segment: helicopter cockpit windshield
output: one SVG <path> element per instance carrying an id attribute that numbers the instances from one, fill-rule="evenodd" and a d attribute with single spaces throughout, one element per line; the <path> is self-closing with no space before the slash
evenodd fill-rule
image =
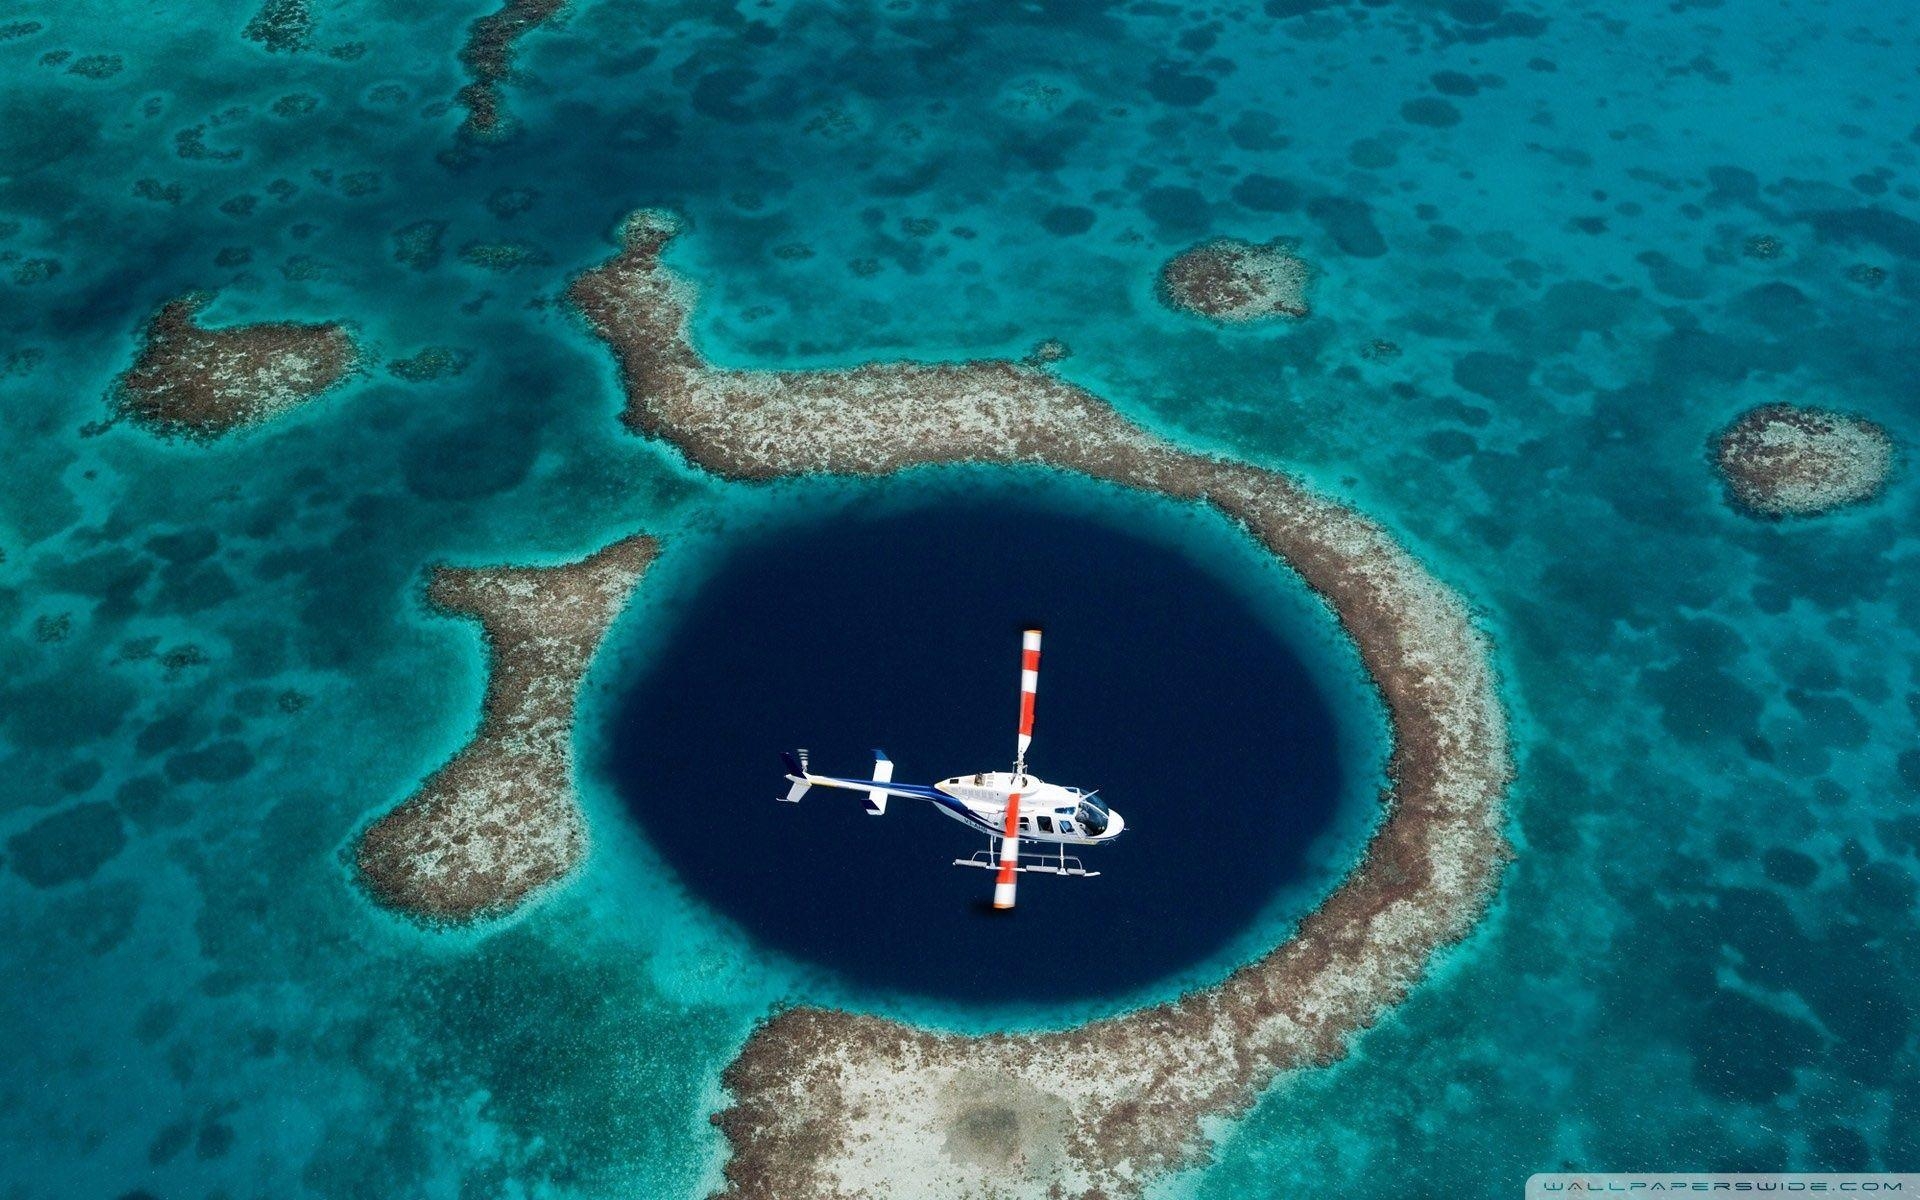
<path id="1" fill-rule="evenodd" d="M 1097 836 L 1105 832 L 1109 824 L 1108 809 L 1104 802 L 1092 793 L 1082 797 L 1076 809 L 1076 820 L 1087 833 Z"/>

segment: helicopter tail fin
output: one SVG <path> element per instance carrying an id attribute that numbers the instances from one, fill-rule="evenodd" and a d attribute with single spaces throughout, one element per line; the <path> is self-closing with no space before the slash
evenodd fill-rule
<path id="1" fill-rule="evenodd" d="M 787 771 L 786 777 L 793 785 L 784 797 L 779 798 L 786 802 L 797 804 L 809 789 L 811 785 L 807 777 L 807 767 L 804 750 L 795 753 L 782 751 L 781 756 Z"/>
<path id="2" fill-rule="evenodd" d="M 874 749 L 875 758 L 872 779 L 875 783 L 885 784 L 891 782 L 894 765 L 881 749 Z M 866 808 L 870 815 L 884 815 L 888 796 L 888 792 L 881 787 L 869 791 L 867 795 Z"/>

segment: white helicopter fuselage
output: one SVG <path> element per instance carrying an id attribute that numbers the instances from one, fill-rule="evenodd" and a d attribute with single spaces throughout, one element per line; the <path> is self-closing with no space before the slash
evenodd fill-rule
<path id="1" fill-rule="evenodd" d="M 955 776 L 932 785 L 964 806 L 965 813 L 942 804 L 941 811 L 954 819 L 997 836 L 1005 832 L 1005 818 L 1010 796 L 1019 795 L 1015 835 L 1024 841 L 1086 845 L 1110 841 L 1125 829 L 1124 818 L 1096 801 L 1090 806 L 1083 790 L 1049 783 L 1031 775 L 1006 772 L 989 772 L 966 776 Z"/>
<path id="2" fill-rule="evenodd" d="M 796 786 L 789 799 L 797 799 L 807 785 L 866 792 L 868 811 L 876 815 L 884 813 L 887 799 L 897 797 L 927 801 L 947 816 L 993 838 L 1005 837 L 1007 808 L 1012 797 L 1019 796 L 1014 835 L 1022 841 L 1082 845 L 1093 845 L 1113 840 L 1126 828 L 1124 819 L 1105 805 L 1094 793 L 1046 782 L 1029 773 L 989 772 L 950 777 L 932 785 L 898 783 L 891 779 L 892 762 L 877 752 L 873 779 L 825 776 L 804 770 L 789 771 L 786 778 Z"/>

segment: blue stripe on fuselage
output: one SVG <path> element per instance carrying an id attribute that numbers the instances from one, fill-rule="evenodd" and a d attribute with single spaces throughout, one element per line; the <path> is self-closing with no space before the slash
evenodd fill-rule
<path id="1" fill-rule="evenodd" d="M 1001 830 L 957 799 L 930 785 L 889 782 L 882 784 L 869 780 L 816 776 L 817 779 L 864 790 L 877 786 L 885 789 L 890 795 L 903 796 L 931 801 L 953 812 L 967 822 L 995 836 L 999 836 Z"/>

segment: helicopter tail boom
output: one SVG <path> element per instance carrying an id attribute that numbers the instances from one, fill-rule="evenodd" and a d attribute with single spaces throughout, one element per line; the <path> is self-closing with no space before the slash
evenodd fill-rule
<path id="1" fill-rule="evenodd" d="M 781 756 L 787 772 L 785 777 L 792 785 L 786 795 L 779 798 L 786 802 L 798 803 L 813 785 L 866 792 L 864 807 L 870 815 L 884 815 L 889 796 L 897 792 L 890 787 L 894 765 L 882 750 L 876 750 L 871 782 L 877 786 L 866 788 L 861 781 L 828 776 L 814 775 L 808 771 L 807 751 L 783 752 Z"/>

